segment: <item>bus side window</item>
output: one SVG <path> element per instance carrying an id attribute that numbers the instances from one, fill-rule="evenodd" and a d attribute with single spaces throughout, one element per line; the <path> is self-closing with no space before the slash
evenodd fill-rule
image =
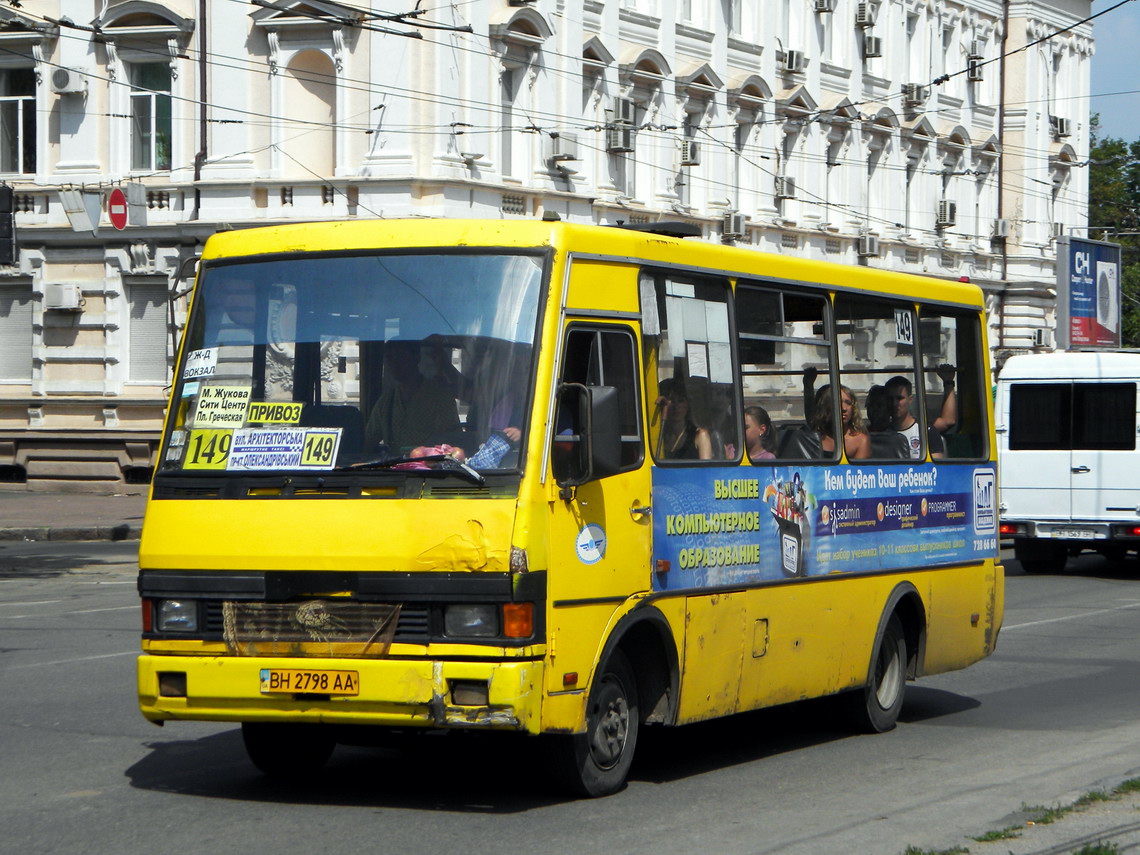
<path id="1" fill-rule="evenodd" d="M 568 330 L 563 357 L 562 383 L 583 384 L 588 387 L 614 387 L 617 391 L 619 416 L 621 428 L 621 472 L 638 468 L 643 458 L 644 450 L 640 420 L 640 406 L 638 394 L 635 343 L 632 331 L 625 327 L 604 329 L 592 327 L 575 327 Z M 569 437 L 576 437 L 579 426 L 574 424 L 570 413 L 559 406 L 555 419 L 555 455 L 564 454 L 567 449 L 562 447 L 574 442 Z"/>
<path id="2" fill-rule="evenodd" d="M 944 457 L 945 449 L 941 433 L 926 419 L 923 411 L 924 391 L 916 370 L 919 332 L 913 304 L 841 294 L 835 298 L 836 336 L 841 369 L 840 386 L 854 399 L 856 412 L 847 429 L 847 433 L 864 434 L 870 438 L 870 459 L 901 463 L 926 459 L 928 453 L 935 458 Z"/>
<path id="3" fill-rule="evenodd" d="M 947 458 L 980 459 L 987 457 L 988 424 L 984 382 L 980 317 L 976 314 L 943 312 L 932 308 L 923 308 L 920 315 L 920 346 L 922 357 L 922 372 L 928 421 L 943 435 Z"/>
<path id="4" fill-rule="evenodd" d="M 835 459 L 835 445 L 825 452 L 820 420 L 831 422 L 827 414 L 835 409 L 830 404 L 831 347 L 827 326 L 826 298 L 821 294 L 809 294 L 777 289 L 760 283 L 739 281 L 736 291 L 737 346 L 740 362 L 740 380 L 744 405 L 745 455 L 754 464 L 764 464 L 771 459 Z M 815 404 L 821 393 L 829 403 L 817 414 Z M 827 432 L 834 434 L 834 425 Z"/>
<path id="5" fill-rule="evenodd" d="M 644 272 L 642 282 L 643 343 L 646 363 L 646 386 L 651 399 L 650 432 L 654 459 L 660 461 L 740 460 L 743 450 L 732 356 L 728 282 L 722 279 L 682 277 L 662 272 Z"/>

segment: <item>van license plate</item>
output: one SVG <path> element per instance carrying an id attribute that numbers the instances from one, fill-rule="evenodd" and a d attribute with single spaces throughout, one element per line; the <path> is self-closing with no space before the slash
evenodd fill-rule
<path id="1" fill-rule="evenodd" d="M 1089 529 L 1067 528 L 1058 528 L 1051 531 L 1052 538 L 1061 539 L 1084 540 L 1095 539 L 1096 535 L 1095 531 Z"/>
<path id="2" fill-rule="evenodd" d="M 350 696 L 358 696 L 360 687 L 359 672 L 352 671 L 298 669 L 260 669 L 260 691 L 264 694 L 320 694 Z"/>

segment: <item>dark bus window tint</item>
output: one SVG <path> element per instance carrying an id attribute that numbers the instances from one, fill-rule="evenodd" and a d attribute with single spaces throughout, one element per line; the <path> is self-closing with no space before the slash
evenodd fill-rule
<path id="1" fill-rule="evenodd" d="M 1073 387 L 1073 449 L 1132 450 L 1136 444 L 1136 387 L 1134 383 L 1075 383 Z"/>
<path id="2" fill-rule="evenodd" d="M 1071 446 L 1071 384 L 1015 384 L 1010 387 L 1009 449 L 1014 450 L 1069 450 Z"/>

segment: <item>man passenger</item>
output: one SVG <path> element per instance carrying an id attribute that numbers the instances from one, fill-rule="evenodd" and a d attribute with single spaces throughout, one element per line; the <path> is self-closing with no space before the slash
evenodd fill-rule
<path id="1" fill-rule="evenodd" d="M 922 459 L 922 448 L 920 426 L 917 420 L 910 410 L 914 396 L 912 383 L 909 379 L 900 375 L 892 378 L 885 384 L 889 400 L 893 408 L 892 415 L 893 428 L 906 439 L 911 459 Z M 932 458 L 943 458 L 945 454 L 945 443 L 938 430 L 931 426 L 927 430 L 927 437 Z"/>

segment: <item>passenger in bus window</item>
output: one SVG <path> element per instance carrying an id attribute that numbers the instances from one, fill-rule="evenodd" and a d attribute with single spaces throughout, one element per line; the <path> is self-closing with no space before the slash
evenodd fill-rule
<path id="1" fill-rule="evenodd" d="M 848 387 L 840 385 L 841 405 L 841 426 L 845 453 L 849 459 L 863 459 L 871 457 L 872 453 L 870 439 L 860 413 L 857 400 L 853 392 Z M 836 448 L 833 432 L 832 398 L 829 387 L 825 386 L 817 392 L 811 426 L 819 433 L 822 451 L 832 454 Z"/>
<path id="2" fill-rule="evenodd" d="M 713 459 L 712 441 L 708 430 L 697 425 L 692 416 L 688 397 L 685 387 L 674 379 L 665 379 L 660 385 L 662 396 L 658 401 L 662 411 L 662 425 L 658 443 L 658 456 L 668 459 L 695 460 Z"/>
<path id="3" fill-rule="evenodd" d="M 385 445 L 390 452 L 397 454 L 414 447 L 433 444 L 453 438 L 461 431 L 456 401 L 440 378 L 435 356 L 411 342 L 391 342 L 386 347 L 384 387 L 369 417 L 366 434 L 368 448 Z"/>
<path id="4" fill-rule="evenodd" d="M 941 433 L 947 433 L 957 424 L 957 397 L 955 389 L 955 381 L 956 369 L 954 365 L 944 363 L 937 366 L 935 372 L 942 382 L 943 390 L 943 400 L 939 414 L 932 422 L 933 426 Z"/>
<path id="5" fill-rule="evenodd" d="M 893 428 L 892 403 L 886 388 L 881 385 L 873 385 L 866 394 L 867 426 L 874 458 L 897 459 L 908 459 L 910 455 L 910 448 L 906 438 Z"/>
<path id="6" fill-rule="evenodd" d="M 757 406 L 751 406 L 744 409 L 745 439 L 748 456 L 752 462 L 756 462 L 775 458 L 776 439 L 775 430 L 768 413 L 764 408 Z"/>
<path id="7" fill-rule="evenodd" d="M 914 398 L 912 382 L 902 375 L 891 378 L 886 384 L 887 393 L 893 409 L 892 416 L 894 429 L 905 437 L 911 459 L 921 459 L 922 449 L 920 427 L 910 408 Z M 926 431 L 932 459 L 945 457 L 945 443 L 937 429 L 932 425 Z"/>

